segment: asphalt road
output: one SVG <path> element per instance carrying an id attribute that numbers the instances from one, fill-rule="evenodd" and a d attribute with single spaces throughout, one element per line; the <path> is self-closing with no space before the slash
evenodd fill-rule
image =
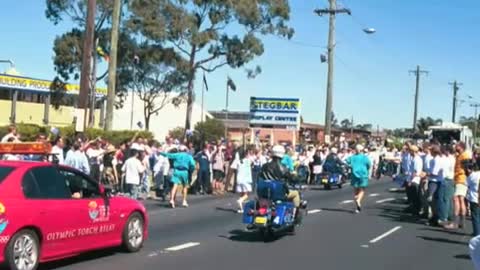
<path id="1" fill-rule="evenodd" d="M 371 181 L 362 213 L 353 215 L 352 188 L 347 186 L 340 190 L 311 190 L 306 193 L 310 214 L 305 218 L 303 226 L 298 229 L 296 235 L 283 235 L 271 242 L 266 243 L 254 232 L 246 232 L 241 222 L 241 216 L 235 213 L 235 197 L 216 198 L 212 197 L 193 198 L 188 209 L 168 209 L 159 202 L 146 202 L 150 217 L 150 237 L 141 252 L 134 254 L 126 254 L 117 250 L 97 251 L 74 258 L 42 265 L 41 270 L 102 270 L 153 269 L 198 270 L 227 269 L 231 270 L 260 269 L 367 269 L 371 270 L 442 269 L 473 269 L 467 250 L 469 236 L 460 232 L 447 232 L 437 228 L 432 228 L 402 212 L 405 207 L 404 193 L 389 191 L 395 186 L 390 180 Z M 470 234 L 470 223 L 466 230 Z"/>

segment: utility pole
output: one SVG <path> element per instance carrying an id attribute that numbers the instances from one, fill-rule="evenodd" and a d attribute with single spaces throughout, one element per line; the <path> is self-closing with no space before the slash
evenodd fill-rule
<path id="1" fill-rule="evenodd" d="M 456 118 L 457 100 L 457 96 L 459 88 L 459 86 L 463 85 L 462 83 L 458 83 L 456 80 L 452 83 L 448 83 L 451 85 L 453 85 L 453 93 L 454 91 L 453 100 L 452 118 L 452 122 L 454 123 L 456 122 Z"/>
<path id="2" fill-rule="evenodd" d="M 111 42 L 108 71 L 108 87 L 107 98 L 105 126 L 105 130 L 112 130 L 113 126 L 113 116 L 115 97 L 116 78 L 117 60 L 118 37 L 120 16 L 121 6 L 121 0 L 115 0 L 113 10 L 112 19 Z"/>
<path id="3" fill-rule="evenodd" d="M 316 9 L 314 12 L 319 16 L 327 14 L 329 15 L 329 24 L 328 47 L 328 70 L 327 79 L 326 100 L 325 123 L 325 141 L 329 142 L 330 140 L 332 124 L 332 115 L 333 93 L 334 66 L 334 60 L 335 38 L 335 19 L 337 13 L 346 13 L 351 15 L 350 9 L 342 8 L 337 10 L 336 0 L 329 0 L 329 9 Z"/>
<path id="4" fill-rule="evenodd" d="M 476 141 L 477 137 L 478 123 L 480 119 L 478 118 L 480 118 L 478 114 L 478 108 L 480 107 L 480 103 L 474 103 L 476 104 L 471 104 L 470 106 L 475 108 L 474 121 L 474 144 Z"/>
<path id="5" fill-rule="evenodd" d="M 91 67 L 92 63 L 91 62 L 93 49 L 94 39 L 95 16 L 96 10 L 96 0 L 88 0 L 87 9 L 87 15 L 86 32 L 83 45 L 82 66 L 80 83 L 79 102 L 79 109 L 84 110 L 83 123 L 83 132 L 86 126 L 87 119 L 86 115 L 88 104 L 88 100 L 90 85 Z"/>
<path id="6" fill-rule="evenodd" d="M 418 106 L 419 93 L 420 83 L 420 76 L 423 74 L 427 75 L 428 73 L 428 71 L 421 70 L 419 65 L 418 64 L 416 70 L 410 70 L 409 72 L 414 74 L 416 77 L 416 82 L 415 99 L 414 106 L 413 125 L 413 130 L 415 134 L 417 130 L 417 126 Z"/>

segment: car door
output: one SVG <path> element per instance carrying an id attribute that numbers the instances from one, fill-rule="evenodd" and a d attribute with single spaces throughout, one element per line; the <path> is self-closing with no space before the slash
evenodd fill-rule
<path id="1" fill-rule="evenodd" d="M 73 195 L 73 200 L 76 201 L 75 210 L 79 218 L 78 232 L 76 241 L 78 245 L 88 248 L 96 248 L 109 245 L 113 238 L 118 223 L 115 221 L 116 213 L 109 205 L 109 199 L 100 192 L 99 184 L 88 176 L 76 170 L 62 166 L 59 170 L 64 177 Z"/>
<path id="2" fill-rule="evenodd" d="M 80 220 L 78 216 L 72 210 L 76 202 L 70 199 L 72 198 L 65 181 L 54 166 L 40 166 L 29 169 L 24 175 L 22 181 L 22 187 L 25 198 L 25 210 L 22 214 L 25 221 L 32 226 L 38 227 L 42 235 L 42 259 L 61 257 L 75 252 L 75 239 L 77 236 L 78 224 Z"/>

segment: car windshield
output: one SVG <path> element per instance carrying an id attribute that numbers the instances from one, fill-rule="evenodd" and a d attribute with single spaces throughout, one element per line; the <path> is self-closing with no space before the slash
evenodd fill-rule
<path id="1" fill-rule="evenodd" d="M 15 169 L 12 167 L 4 166 L 0 166 L 0 184 L 2 183 L 5 178 L 6 180 L 6 177 Z"/>

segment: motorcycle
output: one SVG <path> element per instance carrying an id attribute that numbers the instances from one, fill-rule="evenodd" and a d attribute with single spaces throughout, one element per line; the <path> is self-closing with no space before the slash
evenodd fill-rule
<path id="1" fill-rule="evenodd" d="M 343 185 L 348 177 L 349 171 L 349 169 L 347 165 L 341 165 L 338 170 L 335 170 L 335 172 L 324 171 L 317 179 L 317 184 L 319 184 L 323 185 L 326 190 L 331 190 L 332 186 L 336 186 L 341 189 Z"/>
<path id="2" fill-rule="evenodd" d="M 296 226 L 301 223 L 301 219 L 307 212 L 307 202 L 302 199 L 298 215 L 293 203 L 287 200 L 282 182 L 277 181 L 267 180 L 258 181 L 257 190 L 257 199 L 247 202 L 244 208 L 243 223 L 248 225 L 250 229 L 258 231 L 265 242 L 272 238 L 278 233 L 283 231 L 290 233 L 295 233 Z M 298 190 L 298 185 L 292 186 L 288 188 Z"/>

